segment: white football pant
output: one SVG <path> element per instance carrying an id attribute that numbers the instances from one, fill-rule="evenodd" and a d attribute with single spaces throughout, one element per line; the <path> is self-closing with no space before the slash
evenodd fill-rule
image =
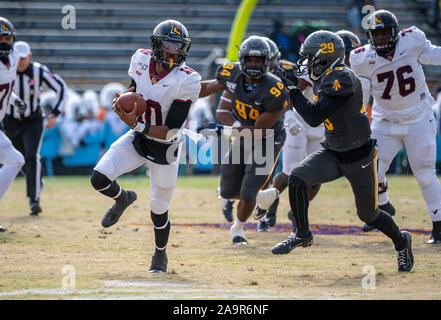
<path id="1" fill-rule="evenodd" d="M 6 135 L 0 130 L 0 164 L 4 165 L 0 169 L 0 201 L 6 192 L 6 191 L 20 170 L 24 164 L 25 160 L 22 154 L 13 147 L 12 143 Z"/>

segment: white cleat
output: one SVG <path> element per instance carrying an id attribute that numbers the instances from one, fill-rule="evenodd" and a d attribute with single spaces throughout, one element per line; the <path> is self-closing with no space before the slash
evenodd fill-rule
<path id="1" fill-rule="evenodd" d="M 243 229 L 243 225 L 240 225 L 235 223 L 235 224 L 232 225 L 230 229 L 230 234 L 232 241 L 234 245 L 247 245 L 248 243 L 245 237 Z"/>
<path id="2" fill-rule="evenodd" d="M 279 194 L 279 190 L 275 188 L 270 188 L 265 190 L 259 191 L 256 197 L 256 201 L 260 208 L 267 211 L 274 201 L 278 198 Z"/>

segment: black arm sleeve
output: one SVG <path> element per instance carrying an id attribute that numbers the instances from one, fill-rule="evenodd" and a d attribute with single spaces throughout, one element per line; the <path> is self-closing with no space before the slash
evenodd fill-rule
<path id="1" fill-rule="evenodd" d="M 186 101 L 174 100 L 170 107 L 166 120 L 164 125 L 168 127 L 170 129 L 177 129 L 181 128 L 188 116 L 191 104 L 191 101 Z"/>
<path id="2" fill-rule="evenodd" d="M 134 86 L 135 90 L 136 93 L 136 82 L 132 79 L 131 78 L 131 82 L 129 86 L 128 85 L 128 89 L 133 86 Z"/>
<path id="3" fill-rule="evenodd" d="M 315 104 L 311 102 L 303 95 L 299 89 L 295 89 L 290 92 L 290 97 L 294 107 L 297 111 L 308 124 L 313 127 L 317 127 L 318 126 L 341 106 L 351 97 L 349 96 L 329 96 L 323 93 Z"/>

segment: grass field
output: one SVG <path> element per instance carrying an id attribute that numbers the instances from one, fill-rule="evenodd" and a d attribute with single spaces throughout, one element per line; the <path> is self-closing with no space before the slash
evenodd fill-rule
<path id="1" fill-rule="evenodd" d="M 122 186 L 137 191 L 138 199 L 125 213 L 115 226 L 104 230 L 100 224 L 102 216 L 112 201 L 93 190 L 89 183 L 89 177 L 65 177 L 47 178 L 41 201 L 44 212 L 38 217 L 29 217 L 24 178 L 17 178 L 0 204 L 0 223 L 9 229 L 0 235 L 0 299 L 269 299 L 441 299 L 441 246 L 429 246 L 425 242 L 430 236 L 419 233 L 412 234 L 415 263 L 412 273 L 398 273 L 392 242 L 380 233 L 345 235 L 315 234 L 314 245 L 308 248 L 297 248 L 288 255 L 276 256 L 271 253 L 272 246 L 286 238 L 287 232 L 257 233 L 252 217 L 249 221 L 251 229 L 246 230 L 249 246 L 232 246 L 228 226 L 221 212 L 221 204 L 215 193 L 220 178 L 213 176 L 179 177 L 177 186 L 169 211 L 172 227 L 168 250 L 169 261 L 167 274 L 151 274 L 147 272 L 154 247 L 153 228 L 150 220 L 148 179 L 144 177 L 124 177 L 118 180 Z M 310 224 L 362 226 L 355 213 L 354 202 L 349 184 L 341 179 L 324 186 L 310 206 Z M 431 229 L 431 223 L 415 178 L 406 176 L 391 176 L 389 180 L 390 197 L 397 210 L 395 218 L 401 229 Z M 287 224 L 288 197 L 286 192 L 282 195 L 277 224 Z M 366 279 L 363 269 L 367 265 L 374 269 L 375 282 L 370 278 L 371 289 L 364 289 L 362 284 Z M 220 228 L 191 225 L 200 223 L 221 224 Z"/>

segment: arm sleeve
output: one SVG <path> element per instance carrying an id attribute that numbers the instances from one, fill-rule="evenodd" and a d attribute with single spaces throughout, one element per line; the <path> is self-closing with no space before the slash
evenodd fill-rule
<path id="1" fill-rule="evenodd" d="M 316 103 L 311 102 L 301 93 L 299 89 L 295 89 L 290 92 L 290 96 L 294 107 L 297 111 L 308 124 L 313 127 L 317 127 L 334 112 L 338 108 L 343 105 L 351 96 L 329 96 L 326 94 L 321 95 Z"/>
<path id="2" fill-rule="evenodd" d="M 44 83 L 56 93 L 56 99 L 55 103 L 52 107 L 52 111 L 51 112 L 58 116 L 63 110 L 66 99 L 67 93 L 67 88 L 66 84 L 62 78 L 58 75 L 54 73 L 50 72 L 50 71 L 47 67 L 42 65 L 40 69 L 40 83 Z"/>
<path id="3" fill-rule="evenodd" d="M 191 101 L 186 101 L 174 100 L 170 107 L 169 111 L 166 118 L 165 125 L 166 126 L 170 129 L 180 129 L 186 120 L 188 116 L 191 105 Z"/>

